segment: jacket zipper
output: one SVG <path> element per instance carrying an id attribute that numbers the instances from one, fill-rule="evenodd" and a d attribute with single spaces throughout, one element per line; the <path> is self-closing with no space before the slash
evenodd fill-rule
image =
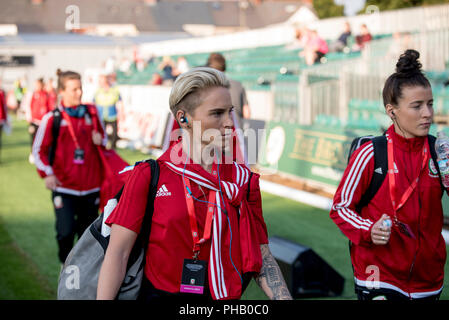
<path id="1" fill-rule="evenodd" d="M 416 250 L 414 256 L 409 272 L 408 281 L 408 292 L 409 290 L 408 294 L 410 299 L 412 299 L 410 289 L 410 284 L 412 273 L 414 266 L 417 255 L 417 251 L 419 250 Z"/>
<path id="2" fill-rule="evenodd" d="M 408 294 L 410 299 L 412 299 L 411 295 L 410 284 L 412 273 L 419 249 L 419 239 L 420 235 L 419 230 L 420 222 L 419 218 L 420 216 L 418 212 L 418 230 L 416 240 L 417 244 L 417 248 L 414 255 L 411 266 L 409 270 L 408 283 Z M 418 195 L 419 207 L 419 212 L 421 212 L 421 200 L 419 196 Z"/>

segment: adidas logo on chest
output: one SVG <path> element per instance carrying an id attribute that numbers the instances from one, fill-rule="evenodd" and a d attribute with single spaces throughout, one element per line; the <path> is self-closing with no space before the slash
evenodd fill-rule
<path id="1" fill-rule="evenodd" d="M 168 190 L 164 183 L 158 190 L 156 194 L 156 197 L 167 196 L 171 196 L 171 192 L 169 191 Z"/>

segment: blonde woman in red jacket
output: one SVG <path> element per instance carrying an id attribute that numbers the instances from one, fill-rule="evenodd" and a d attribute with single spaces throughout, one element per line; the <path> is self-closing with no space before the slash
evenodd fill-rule
<path id="1" fill-rule="evenodd" d="M 172 113 L 184 133 L 181 140 L 173 145 L 157 160 L 160 170 L 146 260 L 142 292 L 139 299 L 150 300 L 161 297 L 191 299 L 202 301 L 237 299 L 241 297 L 245 282 L 253 277 L 261 288 L 270 299 L 292 299 L 279 268 L 269 249 L 267 232 L 262 213 L 261 200 L 257 174 L 251 175 L 249 168 L 226 158 L 226 150 L 229 150 L 233 125 L 232 114 L 233 107 L 229 90 L 229 82 L 223 73 L 212 68 L 201 67 L 185 72 L 176 79 L 170 94 L 169 102 Z M 111 226 L 110 240 L 99 276 L 97 294 L 97 299 L 114 299 L 122 283 L 129 255 L 142 225 L 150 184 L 151 168 L 145 163 L 136 166 L 131 172 L 117 206 L 105 222 Z"/>
<path id="2" fill-rule="evenodd" d="M 360 147 L 352 156 L 334 197 L 330 216 L 351 242 L 351 260 L 353 266 L 356 292 L 359 300 L 384 299 L 390 300 L 411 299 L 438 299 L 442 291 L 446 256 L 445 242 L 442 236 L 443 214 L 441 199 L 443 192 L 437 171 L 430 154 L 427 136 L 433 119 L 433 98 L 430 84 L 421 71 L 418 51 L 408 49 L 398 60 L 395 71 L 387 80 L 383 90 L 383 99 L 387 115 L 392 119 L 393 125 L 387 130 L 388 172 L 379 190 L 369 203 L 358 211 L 356 208 L 362 196 L 367 189 L 375 172 L 372 143 L 368 142 Z M 383 224 L 388 218 L 392 223 L 391 228 Z"/>

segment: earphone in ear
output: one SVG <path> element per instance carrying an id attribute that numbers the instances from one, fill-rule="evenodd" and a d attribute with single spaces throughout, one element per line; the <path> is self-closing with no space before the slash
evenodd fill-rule
<path id="1" fill-rule="evenodd" d="M 180 119 L 180 122 L 183 123 L 188 123 L 188 121 L 186 117 L 185 116 L 184 114 Z"/>
<path id="2" fill-rule="evenodd" d="M 392 120 L 393 120 L 397 119 L 396 118 L 394 111 L 391 111 L 392 118 L 391 116 Z"/>

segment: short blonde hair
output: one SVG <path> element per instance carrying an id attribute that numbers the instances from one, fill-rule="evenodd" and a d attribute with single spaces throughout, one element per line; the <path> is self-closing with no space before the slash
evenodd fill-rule
<path id="1" fill-rule="evenodd" d="M 215 87 L 222 87 L 229 88 L 229 82 L 224 73 L 215 69 L 207 67 L 196 67 L 178 76 L 172 87 L 169 98 L 169 105 L 172 113 L 176 118 L 176 112 L 181 109 L 191 114 L 192 114 L 197 106 L 200 105 L 201 92 L 205 89 Z"/>

